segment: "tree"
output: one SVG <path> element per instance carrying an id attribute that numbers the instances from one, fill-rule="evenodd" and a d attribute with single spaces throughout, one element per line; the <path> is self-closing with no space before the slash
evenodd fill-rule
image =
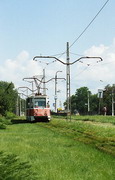
<path id="1" fill-rule="evenodd" d="M 76 89 L 75 95 L 72 95 L 70 100 L 71 104 L 71 112 L 73 113 L 77 111 L 81 114 L 86 114 L 88 110 L 88 93 L 91 94 L 91 93 L 87 87 L 82 87 L 78 89 Z M 66 110 L 67 106 L 67 100 L 64 104 Z"/>
<path id="2" fill-rule="evenodd" d="M 10 83 L 2 81 L 0 81 L 0 114 L 5 115 L 5 113 L 6 111 L 15 112 L 16 106 L 17 95 L 18 96 L 17 90 L 14 89 L 14 84 L 12 82 Z"/>
<path id="3" fill-rule="evenodd" d="M 110 115 L 112 114 L 112 105 L 115 101 L 115 85 L 114 83 L 111 87 L 109 84 L 105 86 L 103 93 L 103 98 L 101 98 L 99 99 L 97 94 L 92 94 L 87 87 L 82 87 L 78 89 L 77 88 L 75 94 L 71 96 L 71 111 L 73 114 L 76 110 L 77 111 L 81 114 L 88 114 L 86 113 L 95 114 L 103 114 L 103 107 L 107 107 L 107 114 Z M 90 112 L 88 112 L 88 99 L 89 97 Z M 67 104 L 67 100 L 64 104 L 66 110 Z M 89 92 L 89 96 L 88 98 L 88 94 Z"/>
<path id="4" fill-rule="evenodd" d="M 71 98 L 71 112 L 74 113 L 78 111 L 81 114 L 96 114 L 98 113 L 99 105 L 99 100 L 96 93 L 95 95 L 94 93 L 94 95 L 90 92 L 92 91 L 89 91 L 88 87 L 82 87 L 78 89 L 76 89 L 75 95 L 72 95 Z M 88 113 L 88 97 L 89 99 L 89 104 L 90 110 Z M 64 104 L 66 110 L 67 104 L 67 100 Z"/>
<path id="5" fill-rule="evenodd" d="M 99 106 L 99 97 L 98 99 L 97 94 L 91 94 L 90 97 L 90 113 L 93 114 L 98 114 Z"/>
<path id="6" fill-rule="evenodd" d="M 74 113 L 76 110 L 76 97 L 77 96 L 73 95 L 70 97 L 71 107 L 71 113 Z M 64 103 L 64 107 L 66 111 L 67 109 L 67 99 Z"/>
<path id="7" fill-rule="evenodd" d="M 77 109 L 76 108 L 76 97 L 77 96 L 73 95 L 71 97 L 71 113 L 75 113 Z"/>
<path id="8" fill-rule="evenodd" d="M 114 83 L 111 87 L 109 84 L 106 86 L 105 85 L 103 96 L 103 100 L 102 107 L 105 106 L 107 107 L 107 114 L 111 115 L 112 113 L 112 95 L 115 102 L 115 85 Z"/>
<path id="9" fill-rule="evenodd" d="M 76 99 L 76 108 L 80 114 L 86 114 L 88 110 L 88 93 L 91 94 L 91 93 L 87 87 L 82 87 L 78 89 L 77 89 L 75 93 Z"/>

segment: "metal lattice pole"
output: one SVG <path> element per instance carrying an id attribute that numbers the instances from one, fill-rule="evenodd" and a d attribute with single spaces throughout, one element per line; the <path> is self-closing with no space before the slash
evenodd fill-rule
<path id="1" fill-rule="evenodd" d="M 112 86 L 112 116 L 114 116 L 114 90 Z"/>
<path id="2" fill-rule="evenodd" d="M 64 65 L 66 65 L 66 82 L 67 80 L 66 85 L 66 96 L 67 100 L 66 98 L 67 102 L 67 112 L 70 112 L 71 114 L 71 106 L 70 91 L 70 65 L 72 65 L 81 60 L 82 59 L 87 59 L 91 58 L 96 59 L 100 59 L 101 62 L 102 60 L 102 58 L 100 57 L 91 57 L 87 56 L 81 57 L 76 60 L 73 62 L 69 62 L 70 58 L 69 57 L 69 42 L 67 42 L 67 57 L 66 61 L 67 61 L 66 63 L 54 56 L 36 56 L 32 59 L 36 61 L 38 61 L 35 59 L 40 58 L 47 58 L 54 59 L 63 64 Z"/>
<path id="3" fill-rule="evenodd" d="M 58 72 L 62 72 L 63 71 L 57 71 L 55 75 L 55 112 L 57 112 L 57 78 L 58 80 L 57 75 Z"/>
<path id="4" fill-rule="evenodd" d="M 70 66 L 69 59 L 70 61 L 69 54 L 69 42 L 67 42 L 67 56 L 66 69 L 66 92 L 67 106 L 67 113 L 71 112 L 70 111 Z"/>
<path id="5" fill-rule="evenodd" d="M 45 69 L 43 69 L 43 94 L 46 95 L 46 91 L 45 78 Z"/>

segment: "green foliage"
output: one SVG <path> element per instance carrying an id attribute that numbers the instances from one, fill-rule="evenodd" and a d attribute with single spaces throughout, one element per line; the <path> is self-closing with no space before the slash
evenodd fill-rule
<path id="1" fill-rule="evenodd" d="M 17 92 L 14 88 L 14 84 L 13 83 L 3 82 L 5 81 L 0 81 L 0 113 L 1 115 L 5 115 L 5 113 L 6 111 L 15 112 L 16 107 L 16 103 L 17 97 L 18 96 Z"/>
<path id="2" fill-rule="evenodd" d="M 0 129 L 6 129 L 6 125 L 0 122 Z"/>
<path id="3" fill-rule="evenodd" d="M 88 91 L 90 90 L 86 87 L 82 87 L 78 89 L 77 89 L 75 94 L 76 96 L 76 106 L 77 110 L 81 113 L 86 113 L 87 111 L 88 96 Z"/>
<path id="4" fill-rule="evenodd" d="M 89 100 L 90 104 L 90 112 L 93 114 L 98 114 L 98 112 L 99 106 L 98 108 L 99 104 L 99 100 L 97 96 L 97 94 L 92 95 L 94 94 L 90 94 Z"/>
<path id="5" fill-rule="evenodd" d="M 5 117 L 8 119 L 12 119 L 16 117 L 17 116 L 13 113 L 8 111 L 5 112 Z"/>
<path id="6" fill-rule="evenodd" d="M 21 162 L 17 156 L 13 154 L 6 154 L 2 152 L 0 152 L 0 180 L 31 180 L 29 179 L 33 180 L 36 178 L 33 178 L 33 174 L 31 170 L 31 164 L 30 166 L 28 162 Z"/>
<path id="7" fill-rule="evenodd" d="M 115 87 L 114 83 L 111 87 L 110 85 L 105 86 L 103 94 L 103 98 L 98 99 L 98 94 L 92 94 L 87 87 L 82 87 L 78 89 L 77 88 L 75 94 L 71 96 L 71 112 L 74 113 L 75 113 L 76 109 L 81 115 L 92 114 L 92 115 L 97 114 L 103 114 L 103 107 L 106 106 L 107 108 L 107 113 L 108 115 L 112 114 L 112 96 L 114 101 L 115 99 Z M 90 110 L 88 113 L 88 94 L 89 96 L 89 102 Z M 67 106 L 67 101 L 65 103 L 64 101 L 65 110 Z"/>
<path id="8" fill-rule="evenodd" d="M 106 106 L 107 108 L 107 114 L 112 114 L 112 91 L 113 93 L 113 97 L 115 101 L 115 85 L 114 83 L 111 87 L 110 85 L 105 86 L 104 91 L 102 102 L 102 106 L 100 107 Z"/>
<path id="9" fill-rule="evenodd" d="M 11 123 L 12 125 L 11 120 L 7 119 L 3 116 L 0 115 L 0 129 L 6 129 L 6 125 L 11 125 Z"/>
<path id="10" fill-rule="evenodd" d="M 72 101 L 71 105 L 72 113 L 74 113 L 77 108 L 76 96 L 74 95 L 72 95 L 71 98 L 71 103 Z"/>

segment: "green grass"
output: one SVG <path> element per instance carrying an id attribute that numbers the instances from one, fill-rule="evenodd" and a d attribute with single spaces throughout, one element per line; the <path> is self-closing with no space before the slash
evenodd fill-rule
<path id="1" fill-rule="evenodd" d="M 111 154 L 115 156 L 115 126 L 113 125 L 109 126 L 108 127 L 106 123 L 106 126 L 101 123 L 97 125 L 98 124 L 89 123 L 82 121 L 75 121 L 69 122 L 71 121 L 65 121 L 64 119 L 60 119 L 60 120 L 55 118 L 55 121 L 53 121 L 49 124 L 45 124 L 46 127 L 52 130 L 72 138 L 78 141 L 84 142 L 85 144 L 89 144 L 99 149 Z M 42 123 L 41 126 L 44 126 Z"/>
<path id="2" fill-rule="evenodd" d="M 97 122 L 106 123 L 111 123 L 115 125 L 115 117 L 113 116 L 102 116 L 104 115 L 100 116 L 98 115 L 90 116 L 86 115 L 88 116 L 79 116 L 81 115 L 75 116 L 73 114 L 72 119 L 73 120 L 80 121 L 78 120 L 87 121 Z"/>
<path id="3" fill-rule="evenodd" d="M 14 154 L 6 154 L 2 152 L 0 152 L 0 179 L 3 180 L 11 180 L 9 179 L 14 180 L 34 180 L 35 174 L 31 173 L 30 175 L 30 171 L 32 171 L 31 166 L 28 162 L 20 162 L 19 158 Z"/>
<path id="4" fill-rule="evenodd" d="M 14 154 L 19 157 L 21 162 L 28 162 L 32 167 L 31 171 L 36 174 L 37 172 L 37 177 L 34 178 L 37 180 L 66 180 L 64 179 L 71 180 L 114 180 L 115 178 L 114 172 L 115 168 L 115 162 L 113 156 L 104 152 L 102 152 L 95 148 L 95 141 L 88 144 L 83 144 L 82 138 L 88 141 L 88 137 L 86 138 L 84 134 L 89 132 L 89 131 L 93 132 L 96 137 L 109 138 L 113 138 L 113 131 L 108 130 L 108 134 L 106 130 L 102 129 L 95 128 L 91 131 L 90 127 L 85 124 L 78 122 L 67 122 L 64 120 L 57 120 L 52 119 L 51 123 L 32 123 L 34 124 L 25 123 L 15 124 L 7 126 L 7 129 L 3 130 L 0 130 L 0 151 L 8 153 Z M 80 140 L 80 135 L 82 137 Z"/>

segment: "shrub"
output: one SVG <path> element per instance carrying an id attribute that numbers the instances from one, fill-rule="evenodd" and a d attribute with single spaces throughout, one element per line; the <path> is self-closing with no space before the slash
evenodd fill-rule
<path id="1" fill-rule="evenodd" d="M 36 179 L 34 174 L 31 168 L 31 165 L 27 162 L 21 162 L 18 157 L 14 154 L 6 154 L 2 152 L 0 152 L 0 179 L 3 180 L 1 179 L 8 180 L 31 180 L 29 179 L 33 180 Z"/>
<path id="2" fill-rule="evenodd" d="M 2 116 L 0 116 L 0 122 L 5 125 L 11 125 L 11 123 L 12 125 L 11 120 L 9 120 Z"/>
<path id="3" fill-rule="evenodd" d="M 6 129 L 6 125 L 0 122 L 0 129 Z"/>
<path id="4" fill-rule="evenodd" d="M 5 116 L 7 119 L 12 119 L 16 117 L 17 116 L 13 113 L 8 111 L 6 111 Z"/>

